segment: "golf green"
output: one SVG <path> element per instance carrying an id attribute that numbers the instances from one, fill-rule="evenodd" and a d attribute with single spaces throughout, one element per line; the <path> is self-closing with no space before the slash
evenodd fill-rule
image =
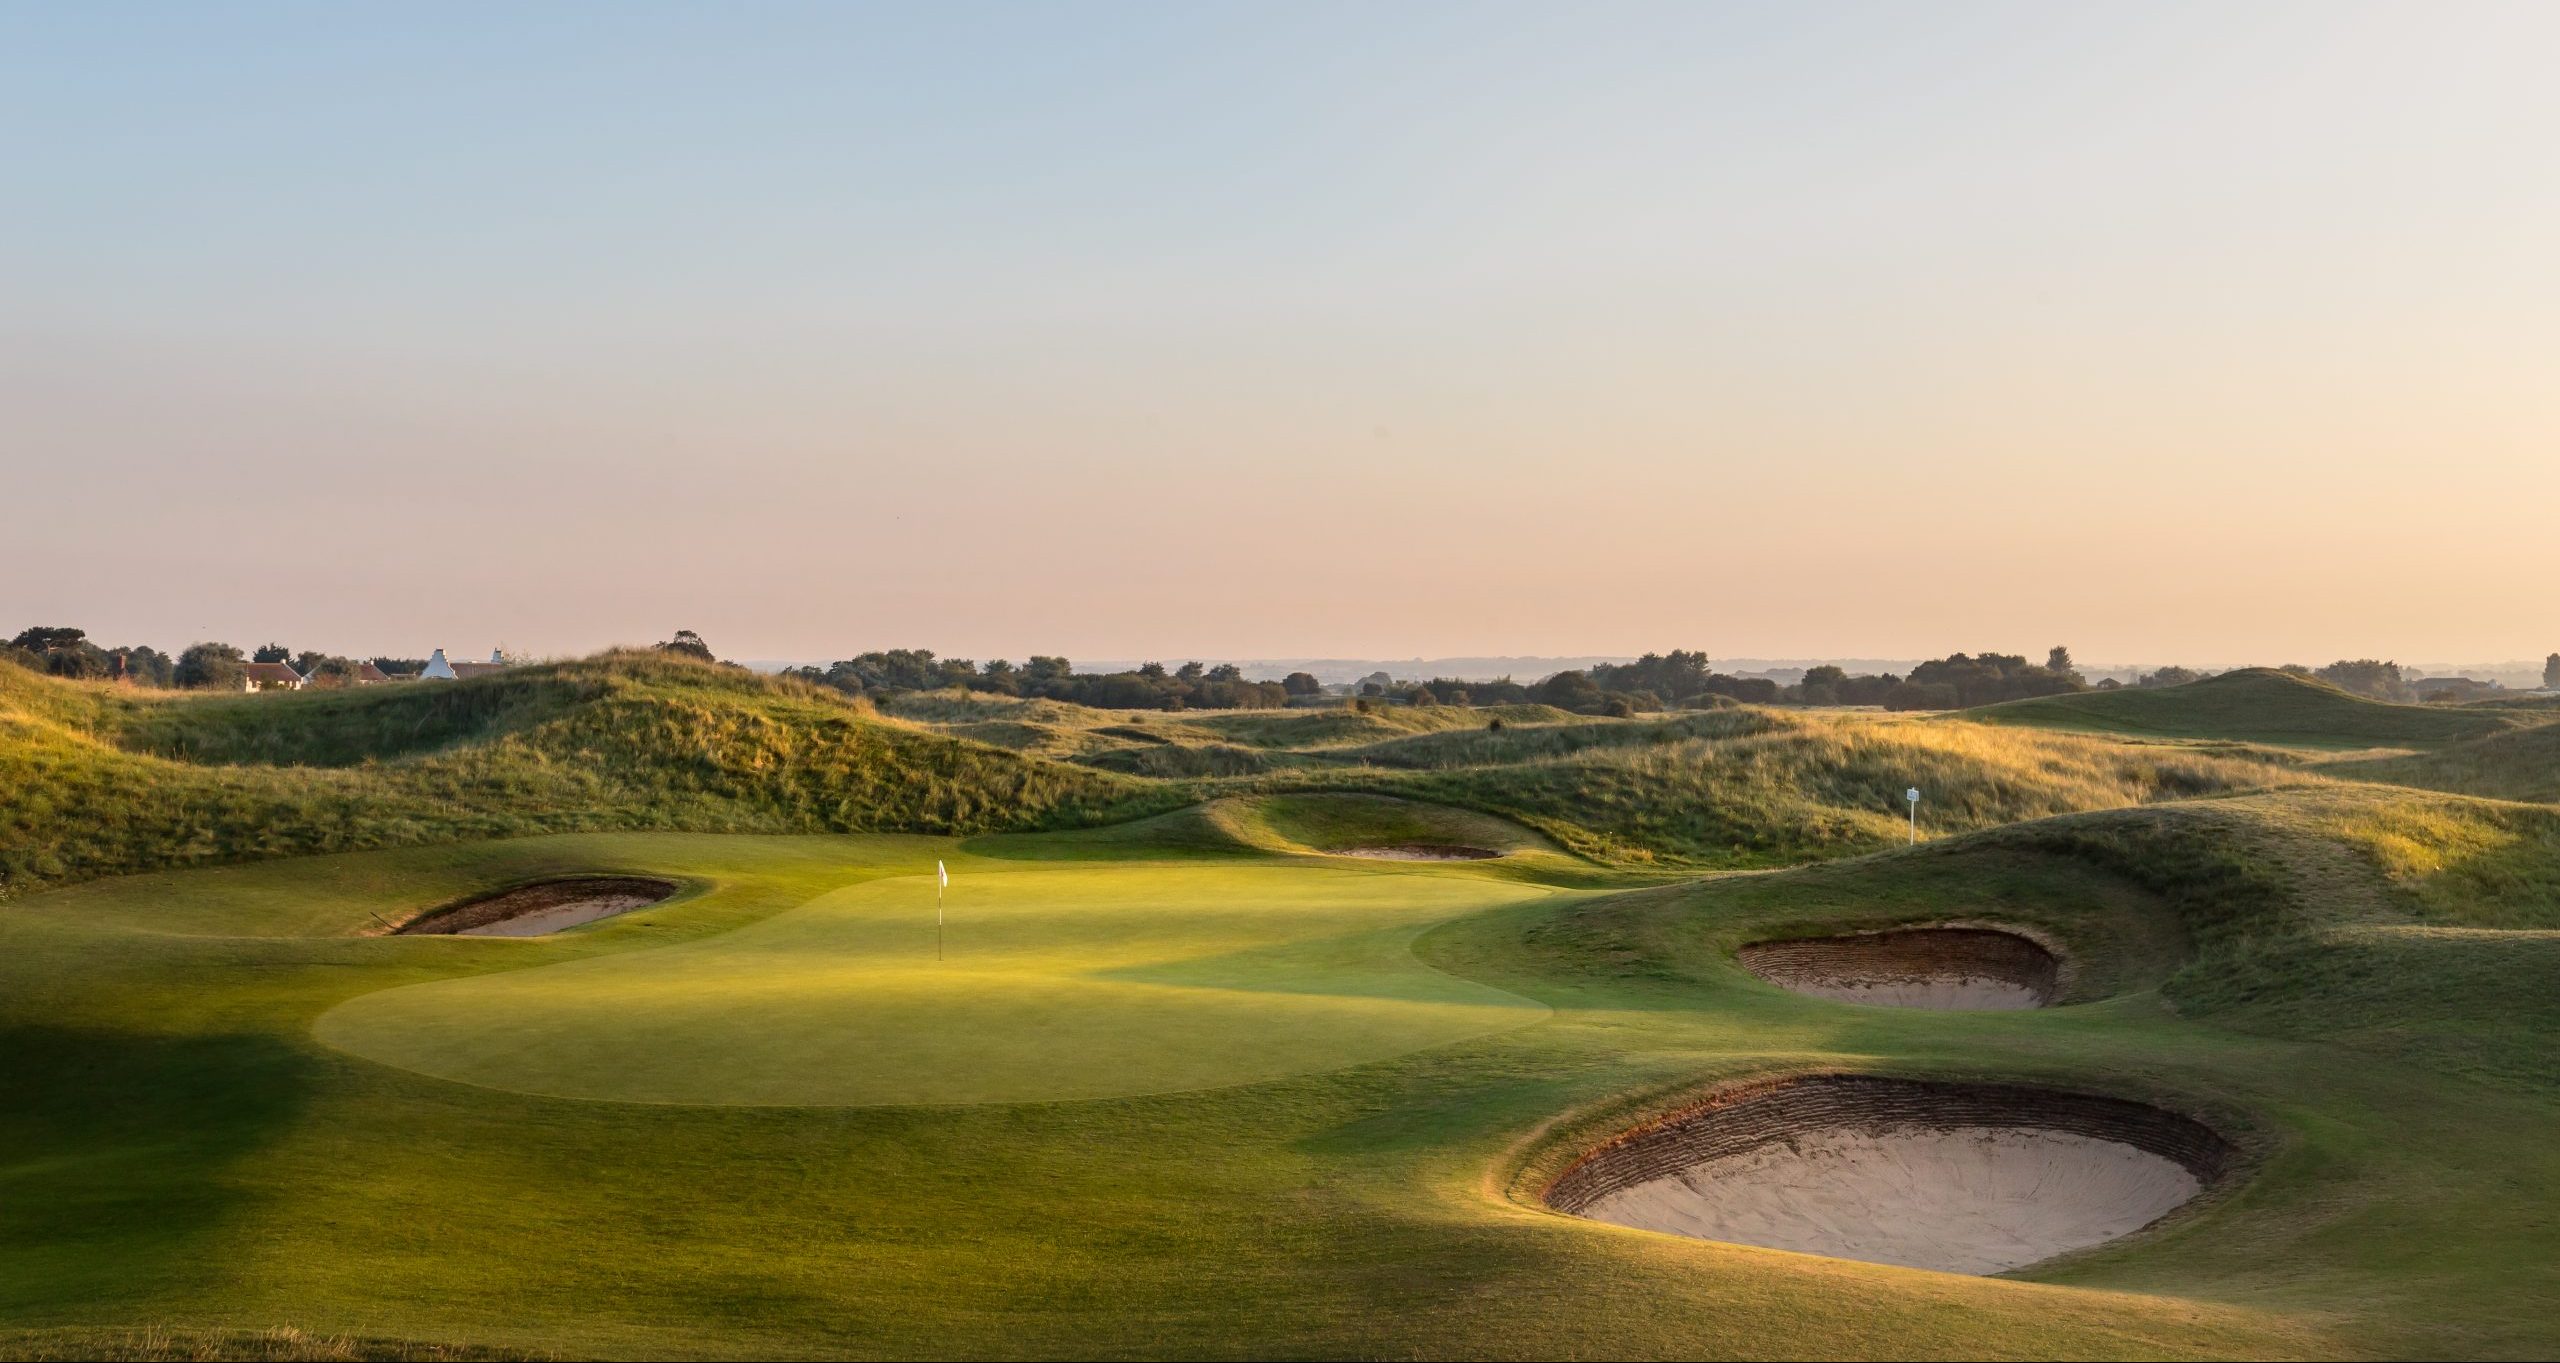
<path id="1" fill-rule="evenodd" d="M 1361 1063 L 1527 1024 L 1546 1014 L 1543 1005 L 1423 966 L 1408 949 L 1421 930 L 1452 917 L 1552 893 L 1515 882 L 1300 865 L 1144 866 L 1101 864 L 963 875 L 948 897 L 949 925 L 938 934 L 933 876 L 879 879 L 830 891 L 766 920 L 703 941 L 400 987 L 350 999 L 318 1020 L 320 1039 L 353 1054 L 458 1082 L 552 1096 L 660 1103 L 806 1105 L 952 1104 L 1112 1097 L 1248 1083 Z"/>

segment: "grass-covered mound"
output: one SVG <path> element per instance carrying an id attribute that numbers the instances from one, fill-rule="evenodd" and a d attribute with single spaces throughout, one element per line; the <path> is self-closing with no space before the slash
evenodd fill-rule
<path id="1" fill-rule="evenodd" d="M 1898 718 L 1736 709 L 1668 720 L 1620 721 L 1587 734 L 1550 730 L 1478 735 L 1486 761 L 1473 764 L 1463 743 L 1438 754 L 1452 765 L 1297 771 L 1268 778 L 1267 787 L 1353 787 L 1494 813 L 1534 828 L 1577 855 L 1620 865 L 1763 867 L 1856 853 L 1893 845 L 1906 837 L 1905 789 L 1920 787 L 1922 834 L 1938 836 L 2055 814 L 2221 794 L 2313 779 L 2282 755 L 2129 745 L 2100 738 Z M 1407 761 L 1432 760 L 1428 749 L 1398 753 Z"/>
<path id="2" fill-rule="evenodd" d="M 2560 724 L 2533 710 L 2513 712 L 2535 715 L 2534 727 L 2502 730 L 2420 754 L 2343 760 L 2326 769 L 2343 778 L 2410 786 L 2497 799 L 2549 803 L 2560 802 Z"/>
<path id="3" fill-rule="evenodd" d="M 822 689 L 653 655 L 614 655 L 524 668 L 468 681 L 240 697 L 147 697 L 0 668 L 0 888 L 182 865 L 478 837 L 599 828 L 683 828 L 719 831 L 976 831 L 1103 822 L 1185 802 L 1177 791 L 886 722 Z"/>
<path id="4" fill-rule="evenodd" d="M 2176 687 L 2084 692 L 2011 701 L 1962 712 L 1965 719 L 1981 723 L 2183 739 L 2218 739 L 2327 748 L 2429 747 L 2482 737 L 2530 720 L 2530 713 L 2495 709 L 2386 703 L 2358 696 L 2322 681 L 2270 669 L 2244 669 Z"/>
<path id="5" fill-rule="evenodd" d="M 1310 793 L 1221 799 L 1202 810 L 1205 819 L 1242 846 L 1262 851 L 1296 855 L 1345 855 L 1396 847 L 1442 847 L 1474 849 L 1502 856 L 1529 854 L 1556 855 L 1554 844 L 1521 825 L 1467 810 L 1375 795 Z"/>

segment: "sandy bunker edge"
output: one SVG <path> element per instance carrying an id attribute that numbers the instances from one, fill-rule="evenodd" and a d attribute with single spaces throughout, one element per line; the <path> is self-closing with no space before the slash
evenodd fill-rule
<path id="1" fill-rule="evenodd" d="M 1736 960 L 1755 976 L 1791 992 L 1848 1003 L 1941 1010 L 2016 1010 L 2050 1006 L 2066 994 L 2077 972 L 2067 952 L 2046 934 L 2006 923 L 1953 921 L 1897 926 L 1843 934 L 1765 939 L 1746 943 L 1736 951 Z"/>
<path id="2" fill-rule="evenodd" d="M 1497 850 L 1461 844 L 1410 842 L 1342 848 L 1329 851 L 1324 855 L 1387 860 L 1414 861 L 1472 861 L 1498 859 L 1507 854 Z"/>
<path id="3" fill-rule="evenodd" d="M 676 882 L 649 876 L 616 874 L 555 877 L 501 888 L 429 910 L 392 929 L 398 935 L 539 936 L 661 903 L 682 890 Z"/>
<path id="4" fill-rule="evenodd" d="M 1583 1154 L 1542 1190 L 1538 1200 L 1553 1210 L 1640 1229 L 1879 1263 L 1978 1275 L 2009 1271 L 2145 1230 L 2235 1176 L 2243 1163 L 2241 1147 L 2193 1117 L 2130 1099 L 2019 1085 L 1819 1074 L 1756 1081 L 1723 1089 L 1678 1112 L 1626 1131 Z"/>

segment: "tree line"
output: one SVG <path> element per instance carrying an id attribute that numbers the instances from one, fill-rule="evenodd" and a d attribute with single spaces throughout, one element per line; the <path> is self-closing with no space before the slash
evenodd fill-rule
<path id="1" fill-rule="evenodd" d="M 1293 673 L 1281 683 L 1247 680 L 1233 663 L 1211 667 L 1195 660 L 1173 668 L 1151 661 L 1132 671 L 1108 673 L 1077 672 L 1066 657 L 1034 655 L 1021 665 L 1000 658 L 980 663 L 966 658 L 940 658 L 928 649 L 894 649 L 868 652 L 821 667 L 790 668 L 785 674 L 855 696 L 959 688 L 977 693 L 1064 701 L 1098 708 L 1171 710 L 1281 708 L 1296 697 L 1320 695 L 1322 687 L 1310 673 Z"/>
<path id="2" fill-rule="evenodd" d="M 310 650 L 296 651 L 273 641 L 249 652 L 224 642 L 196 642 L 174 656 L 147 645 L 103 646 L 91 641 L 84 630 L 75 627 L 35 626 L 21 631 L 0 648 L 0 657 L 35 671 L 63 678 L 120 681 L 153 688 L 237 690 L 243 685 L 249 663 L 283 662 L 319 686 L 351 684 L 363 662 L 369 661 L 388 675 L 413 675 L 424 669 L 426 660 L 383 657 L 361 660 Z"/>

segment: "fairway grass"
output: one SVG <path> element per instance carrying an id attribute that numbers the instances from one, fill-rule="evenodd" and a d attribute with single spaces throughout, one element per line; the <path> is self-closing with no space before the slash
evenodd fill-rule
<path id="1" fill-rule="evenodd" d="M 834 890 L 760 923 L 699 942 L 410 986 L 350 999 L 318 1020 L 319 1039 L 357 1055 L 455 1081 L 564 1097 L 660 1103 L 803 1105 L 1003 1103 L 1115 1097 L 1246 1083 L 1362 1063 L 1537 1021 L 1543 1006 L 1421 965 L 1408 944 L 1433 922 L 1549 893 L 1513 882 L 1384 876 L 1314 866 L 1095 864 L 1054 872 L 1001 864 L 963 867 L 949 897 L 954 921 L 937 946 L 934 878 L 908 875 Z"/>
<path id="2" fill-rule="evenodd" d="M 2504 1006 L 2553 933 L 2467 929 L 2363 968 L 2362 935 L 2435 932 L 2390 918 L 2424 905 L 2349 843 L 2327 844 L 2318 904 L 2257 898 L 2255 827 L 2281 850 L 2345 817 L 2282 795 L 2084 816 L 1813 868 L 1648 885 L 1547 850 L 1479 863 L 1370 863 L 1257 849 L 1198 811 L 1088 832 L 925 836 L 590 833 L 351 853 L 93 881 L 0 907 L 0 1354 L 128 1350 L 145 1335 L 239 1354 L 279 1337 L 389 1341 L 385 1349 L 579 1356 L 1708 1357 L 2542 1356 L 2560 1343 L 2560 1079 L 2536 1065 L 2560 1019 Z M 2025 1083 L 2136 1098 L 2207 1116 L 2248 1153 L 2244 1171 L 2154 1229 L 2005 1277 L 1971 1278 L 1686 1239 L 1562 1216 L 1537 1201 L 1544 1180 L 1601 1139 L 1722 1083 L 1810 1071 Z M 2056 1007 L 2003 1014 L 1869 1008 L 1787 993 L 1742 969 L 1733 948 L 1771 936 L 1984 918 L 2049 934 L 2080 968 Z M 383 936 L 377 921 L 526 879 L 583 872 L 656 875 L 686 887 L 674 900 L 542 939 Z M 1244 829 L 1363 839 L 1353 803 L 1263 809 Z M 934 961 L 932 866 L 952 868 L 943 961 Z"/>

